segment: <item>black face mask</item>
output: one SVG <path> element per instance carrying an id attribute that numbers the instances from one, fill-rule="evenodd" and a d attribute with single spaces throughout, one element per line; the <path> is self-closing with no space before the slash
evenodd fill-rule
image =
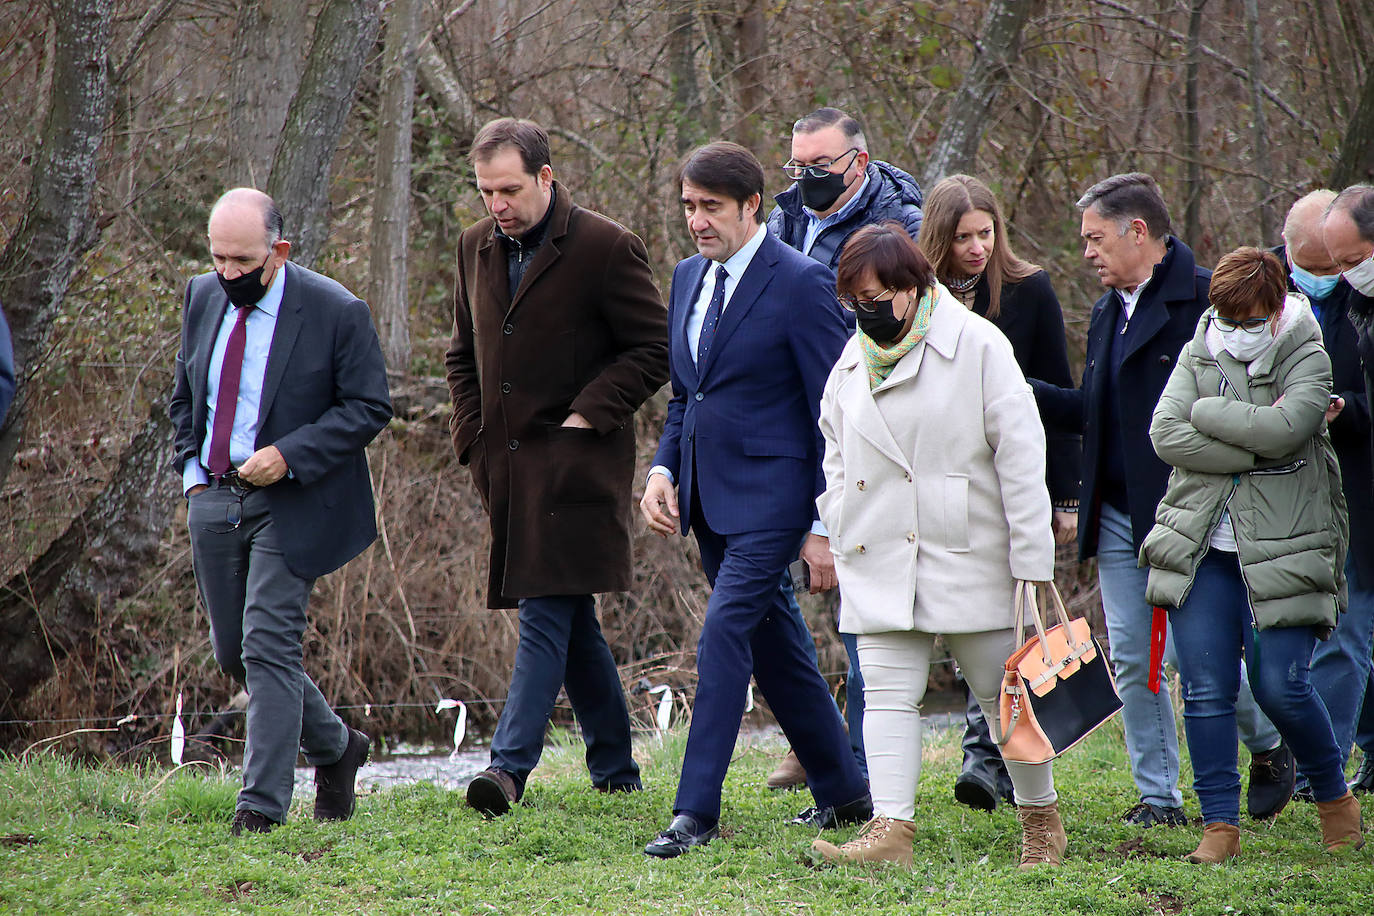
<path id="1" fill-rule="evenodd" d="M 846 182 L 845 173 L 828 173 L 819 179 L 806 174 L 797 181 L 802 204 L 814 211 L 824 211 L 833 205 L 849 186 L 850 182 Z"/>
<path id="2" fill-rule="evenodd" d="M 855 314 L 859 329 L 876 343 L 886 346 L 898 341 L 903 335 L 906 322 L 905 318 L 897 318 L 892 310 L 895 299 L 875 301 L 877 307 L 873 313 L 860 311 Z"/>
<path id="3" fill-rule="evenodd" d="M 267 288 L 261 281 L 267 260 L 252 271 L 243 274 L 231 280 L 227 279 L 221 274 L 217 272 L 218 281 L 233 305 L 239 307 L 254 305 L 266 295 Z"/>

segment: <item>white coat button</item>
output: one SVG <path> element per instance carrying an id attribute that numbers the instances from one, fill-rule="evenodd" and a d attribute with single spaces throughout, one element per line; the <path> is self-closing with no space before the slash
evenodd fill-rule
<path id="1" fill-rule="evenodd" d="M 866 547 L 861 544 L 856 546 L 855 551 L 861 554 L 866 553 Z"/>
<path id="2" fill-rule="evenodd" d="M 916 535 L 912 532 L 908 532 L 906 538 L 909 543 L 915 543 L 916 539 Z"/>
<path id="3" fill-rule="evenodd" d="M 857 489 L 861 491 L 866 490 L 866 482 L 863 480 L 858 480 L 856 484 Z"/>

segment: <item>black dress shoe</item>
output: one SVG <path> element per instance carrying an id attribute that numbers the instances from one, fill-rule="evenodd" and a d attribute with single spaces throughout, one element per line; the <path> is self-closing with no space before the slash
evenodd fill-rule
<path id="1" fill-rule="evenodd" d="M 1247 813 L 1253 818 L 1261 820 L 1277 816 L 1287 804 L 1293 793 L 1297 777 L 1296 761 L 1292 752 L 1284 741 L 1268 752 L 1252 754 L 1249 772 L 1249 783 L 1246 796 Z"/>
<path id="2" fill-rule="evenodd" d="M 671 858 L 679 856 L 696 846 L 705 845 L 718 836 L 718 825 L 703 829 L 697 819 L 687 814 L 678 814 L 673 819 L 668 828 L 660 833 L 657 838 L 646 845 L 643 852 L 647 855 L 660 858 Z"/>
<path id="3" fill-rule="evenodd" d="M 467 787 L 466 796 L 467 803 L 487 817 L 496 817 L 508 813 L 514 803 L 518 800 L 519 792 L 513 775 L 496 767 L 490 767 L 474 777 Z"/>
<path id="4" fill-rule="evenodd" d="M 956 780 L 954 787 L 954 797 L 959 803 L 978 810 L 989 811 L 995 810 L 998 804 L 999 798 L 994 786 L 990 785 L 974 772 L 964 771 Z"/>
<path id="5" fill-rule="evenodd" d="M 279 824 L 260 812 L 245 809 L 236 811 L 231 827 L 231 835 L 237 837 L 246 832 L 250 833 L 267 834 Z"/>
<path id="6" fill-rule="evenodd" d="M 1374 792 L 1374 755 L 1367 752 L 1355 774 L 1351 784 L 1351 791 L 1357 795 Z"/>
<path id="7" fill-rule="evenodd" d="M 606 785 L 593 785 L 598 792 L 605 794 L 625 794 L 643 791 L 642 783 L 637 782 L 629 782 L 613 783 Z"/>
<path id="8" fill-rule="evenodd" d="M 370 737 L 364 733 L 349 726 L 347 744 L 339 760 L 332 764 L 316 767 L 315 775 L 317 788 L 314 810 L 315 820 L 348 820 L 355 810 L 356 800 L 355 782 L 358 771 L 368 758 L 370 749 Z"/>
<path id="9" fill-rule="evenodd" d="M 1124 823 L 1146 828 L 1157 826 L 1187 826 L 1189 820 L 1181 807 L 1167 806 L 1160 806 L 1142 801 L 1131 808 L 1121 817 Z"/>
<path id="10" fill-rule="evenodd" d="M 860 798 L 840 806 L 815 806 L 807 808 L 788 821 L 789 825 L 804 826 L 819 830 L 836 828 L 842 826 L 865 823 L 873 817 L 872 795 L 866 794 Z"/>

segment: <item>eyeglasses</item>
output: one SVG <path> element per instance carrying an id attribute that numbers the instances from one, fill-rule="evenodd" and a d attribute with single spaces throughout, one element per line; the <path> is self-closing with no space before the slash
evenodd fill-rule
<path id="1" fill-rule="evenodd" d="M 1220 330 L 1227 331 L 1241 330 L 1250 334 L 1260 334 L 1270 319 L 1266 317 L 1258 317 L 1236 320 L 1228 319 L 1216 314 L 1213 319 Z"/>
<path id="2" fill-rule="evenodd" d="M 837 158 L 810 164 L 801 164 L 791 160 L 780 167 L 787 177 L 794 180 L 798 180 L 804 177 L 823 178 L 832 173 L 831 168 L 848 156 L 852 156 L 851 163 L 860 151 L 857 147 L 852 147 Z"/>
<path id="3" fill-rule="evenodd" d="M 861 298 L 846 294 L 837 297 L 840 304 L 846 309 L 852 312 L 861 312 L 869 314 L 875 313 L 880 305 L 885 305 L 891 303 L 895 297 L 895 291 L 889 288 L 882 292 L 894 294 L 888 298 Z"/>

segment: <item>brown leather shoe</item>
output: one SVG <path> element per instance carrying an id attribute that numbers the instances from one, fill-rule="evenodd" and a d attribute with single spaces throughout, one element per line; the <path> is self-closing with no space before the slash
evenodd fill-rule
<path id="1" fill-rule="evenodd" d="M 1198 848 L 1186 857 L 1186 861 L 1197 864 L 1219 864 L 1228 859 L 1238 856 L 1240 852 L 1239 831 L 1238 826 L 1220 822 L 1206 824 Z"/>
<path id="2" fill-rule="evenodd" d="M 1316 803 L 1321 821 L 1322 841 L 1327 851 L 1334 853 L 1357 850 L 1364 845 L 1362 818 L 1360 803 L 1349 790 L 1343 796 L 1333 801 Z"/>
<path id="3" fill-rule="evenodd" d="M 1022 852 L 1018 869 L 1029 870 L 1039 866 L 1060 867 L 1067 844 L 1067 840 L 1056 802 L 1046 806 L 1018 805 L 1017 814 L 1022 826 Z"/>
<path id="4" fill-rule="evenodd" d="M 514 775 L 498 768 L 490 767 L 475 776 L 467 787 L 466 796 L 467 803 L 487 817 L 496 817 L 508 813 L 512 805 L 519 799 Z"/>
<path id="5" fill-rule="evenodd" d="M 820 839 L 815 840 L 812 845 L 813 850 L 829 861 L 872 864 L 886 862 L 895 862 L 910 868 L 914 863 L 912 846 L 914 835 L 914 821 L 890 819 L 883 815 L 877 815 L 861 828 L 859 836 L 839 847 Z"/>
<path id="6" fill-rule="evenodd" d="M 779 764 L 767 778 L 766 784 L 768 788 L 773 790 L 794 789 L 805 787 L 807 783 L 807 776 L 794 751 L 789 748 L 788 752 Z"/>

